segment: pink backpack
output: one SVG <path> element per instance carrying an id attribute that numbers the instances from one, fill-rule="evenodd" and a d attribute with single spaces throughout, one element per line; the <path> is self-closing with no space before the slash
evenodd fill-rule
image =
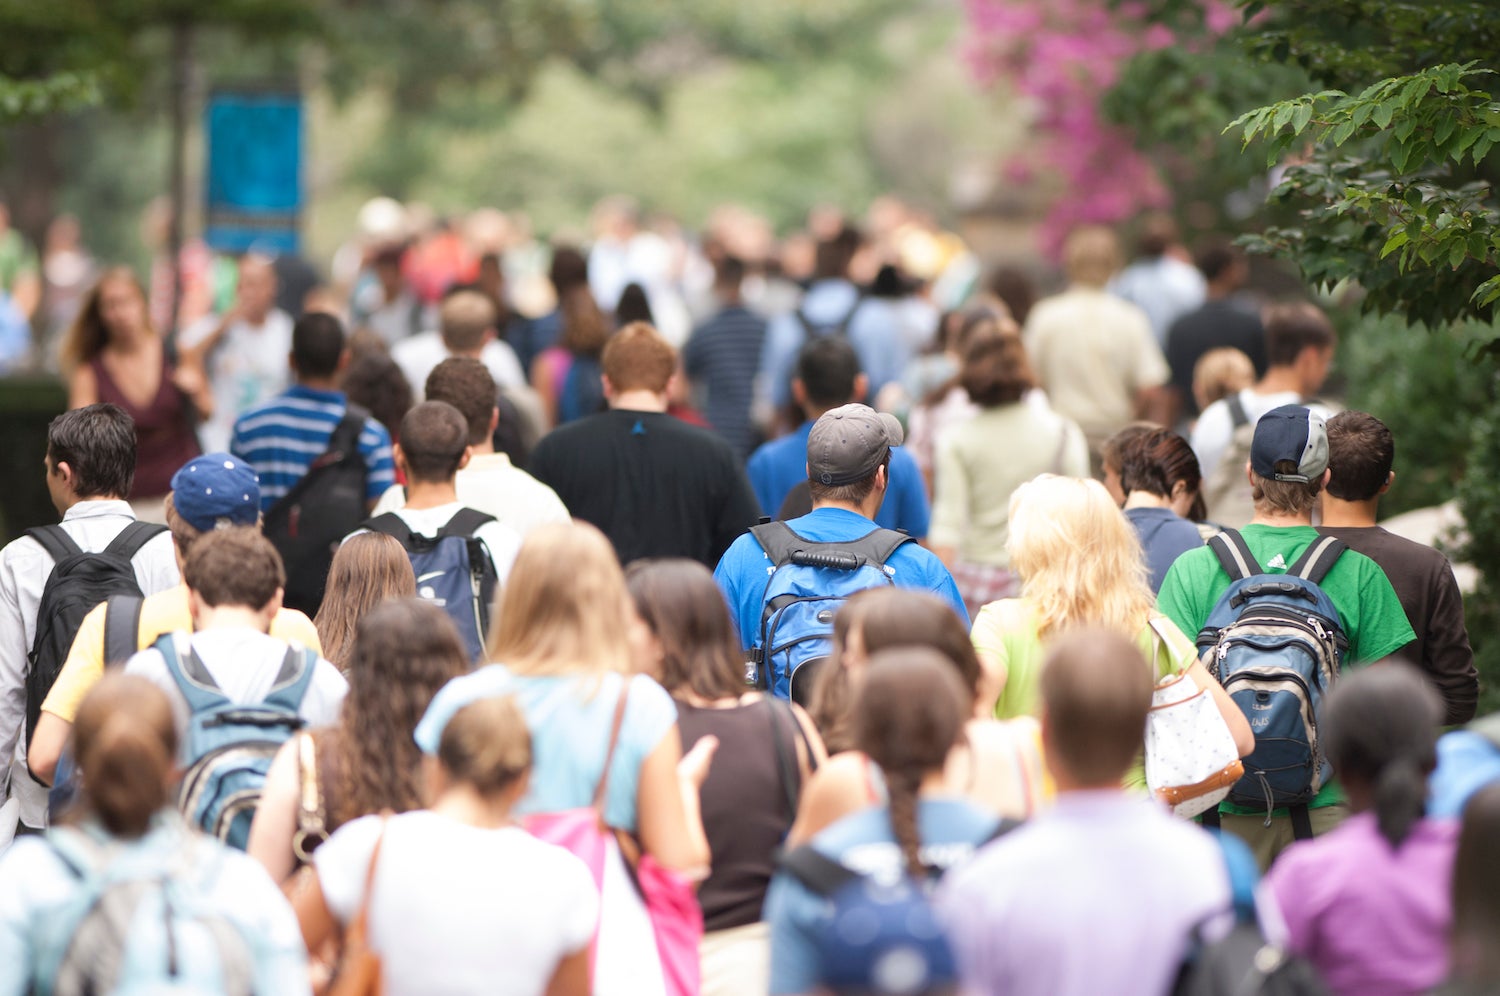
<path id="1" fill-rule="evenodd" d="M 697 996 L 700 990 L 699 943 L 703 934 L 703 919 L 693 883 L 679 873 L 663 867 L 642 850 L 631 834 L 607 825 L 604 808 L 611 764 L 627 706 L 630 681 L 626 679 L 615 710 L 603 770 L 590 806 L 554 813 L 532 814 L 522 819 L 523 826 L 537 838 L 567 849 L 587 865 L 601 894 L 600 919 L 590 957 L 594 994 L 643 991 L 641 976 L 629 967 L 607 963 L 601 967 L 601 949 L 626 953 L 628 944 L 600 945 L 601 935 L 624 926 L 616 919 L 631 916 L 631 907 L 643 908 L 656 944 L 664 996 Z M 622 871 L 634 895 L 610 895 L 621 879 Z M 639 950 L 628 950 L 628 955 L 639 956 Z"/>

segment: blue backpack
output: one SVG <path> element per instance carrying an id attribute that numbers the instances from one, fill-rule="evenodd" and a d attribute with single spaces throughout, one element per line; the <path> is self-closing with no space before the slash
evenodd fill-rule
<path id="1" fill-rule="evenodd" d="M 224 855 L 210 853 L 211 842 L 188 835 L 174 841 L 170 854 L 158 847 L 121 849 L 79 828 L 56 828 L 48 833 L 48 844 L 80 884 L 63 907 L 34 923 L 35 972 L 32 991 L 41 996 L 79 996 L 105 992 L 125 996 L 164 996 L 168 994 L 248 994 L 254 991 L 256 958 L 255 939 L 247 936 L 208 901 L 205 885 L 217 871 Z"/>
<path id="2" fill-rule="evenodd" d="M 807 844 L 790 851 L 780 859 L 780 867 L 825 902 L 825 913 L 813 935 L 820 962 L 822 986 L 835 993 L 854 993 L 869 996 L 948 993 L 954 991 L 959 977 L 954 955 L 931 901 L 945 869 L 929 865 L 926 876 L 918 880 L 902 869 L 898 875 L 872 875 L 854 869 Z M 1001 821 L 989 840 L 1000 837 L 1022 824 L 1009 819 Z"/>
<path id="3" fill-rule="evenodd" d="M 887 559 L 913 538 L 899 531 L 878 528 L 859 538 L 847 541 L 817 542 L 804 539 L 783 522 L 775 521 L 751 527 L 751 532 L 774 564 L 766 587 L 758 644 L 752 652 L 747 683 L 755 684 L 781 698 L 807 705 L 819 667 L 831 656 L 834 615 L 846 599 L 858 591 L 895 583 Z"/>
<path id="4" fill-rule="evenodd" d="M 190 644 L 184 657 L 173 634 L 165 634 L 155 644 L 191 713 L 183 750 L 184 772 L 178 795 L 178 807 L 190 822 L 236 849 L 244 850 L 270 765 L 279 749 L 304 723 L 298 712 L 311 684 L 318 656 L 314 650 L 290 645 L 269 693 L 257 704 L 238 704 L 224 694 Z"/>
<path id="5" fill-rule="evenodd" d="M 482 542 L 473 535 L 479 527 L 494 520 L 494 516 L 469 508 L 460 508 L 433 538 L 414 533 L 403 519 L 394 513 L 386 513 L 366 521 L 362 528 L 392 536 L 406 549 L 414 571 L 418 596 L 443 608 L 456 625 L 472 661 L 478 662 L 483 658 L 491 603 L 499 580 L 491 559 Z"/>
<path id="6" fill-rule="evenodd" d="M 1229 790 L 1228 802 L 1267 811 L 1289 807 L 1298 839 L 1312 836 L 1306 805 L 1332 776 L 1319 739 L 1318 723 L 1322 702 L 1340 672 L 1348 645 L 1335 605 L 1319 585 L 1348 546 L 1332 536 L 1320 537 L 1283 575 L 1264 572 L 1238 531 L 1228 529 L 1208 541 L 1232 582 L 1212 610 L 1196 642 L 1208 668 L 1245 715 L 1255 737 L 1255 750 L 1244 762 L 1245 775 Z"/>

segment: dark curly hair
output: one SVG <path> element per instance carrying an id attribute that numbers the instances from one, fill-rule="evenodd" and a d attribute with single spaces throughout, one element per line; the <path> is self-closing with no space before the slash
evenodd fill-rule
<path id="1" fill-rule="evenodd" d="M 469 658 L 456 628 L 445 612 L 430 602 L 408 597 L 376 605 L 359 623 L 348 665 L 350 688 L 338 725 L 314 734 L 327 802 L 329 831 L 355 818 L 388 809 L 400 812 L 421 808 L 420 755 L 412 734 L 435 693 L 451 679 L 469 671 Z"/>

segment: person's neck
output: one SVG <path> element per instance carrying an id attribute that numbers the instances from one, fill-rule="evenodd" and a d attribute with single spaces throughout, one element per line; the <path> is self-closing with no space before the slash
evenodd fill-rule
<path id="1" fill-rule="evenodd" d="M 1126 510 L 1137 508 L 1171 508 L 1171 500 L 1145 491 L 1135 490 L 1128 494 L 1124 506 Z"/>
<path id="2" fill-rule="evenodd" d="M 449 787 L 431 808 L 431 811 L 462 824 L 483 829 L 498 829 L 512 824 L 510 800 L 502 796 L 488 798 L 472 786 L 460 784 Z"/>
<path id="3" fill-rule="evenodd" d="M 74 495 L 65 497 L 62 505 L 55 505 L 59 514 L 63 516 L 76 505 L 85 502 L 117 501 L 122 500 L 119 496 L 102 494 L 84 496 Z"/>
<path id="4" fill-rule="evenodd" d="M 1311 510 L 1304 513 L 1289 513 L 1272 510 L 1256 509 L 1252 519 L 1250 523 L 1273 527 L 1286 528 L 1312 525 L 1312 517 Z"/>
<path id="5" fill-rule="evenodd" d="M 851 512 L 873 521 L 880 510 L 883 498 L 883 491 L 877 497 L 873 495 L 862 503 L 832 500 L 823 500 L 813 503 L 814 510 L 825 508 L 834 508 Z"/>
<path id="6" fill-rule="evenodd" d="M 224 605 L 220 606 L 205 606 L 193 621 L 197 631 L 224 628 L 248 628 L 265 634 L 269 629 L 268 621 L 261 611 L 245 606 Z"/>
<path id="7" fill-rule="evenodd" d="M 1057 765 L 1048 764 L 1047 768 L 1051 776 L 1058 796 L 1071 793 L 1112 792 L 1122 792 L 1121 779 L 1099 781 L 1079 779 Z"/>
<path id="8" fill-rule="evenodd" d="M 297 384 L 302 387 L 311 390 L 325 392 L 337 392 L 339 387 L 335 377 L 317 378 L 298 377 Z"/>
<path id="9" fill-rule="evenodd" d="M 455 348 L 444 340 L 444 347 L 450 357 L 463 358 L 477 360 L 482 360 L 484 348 L 484 343 L 469 349 L 463 349 Z"/>
<path id="10" fill-rule="evenodd" d="M 456 486 L 453 479 L 435 482 L 422 481 L 409 477 L 406 487 L 406 501 L 404 507 L 411 510 L 425 510 L 457 502 Z"/>
<path id="11" fill-rule="evenodd" d="M 1206 301 L 1221 301 L 1229 299 L 1238 289 L 1238 283 L 1219 283 L 1209 282 L 1206 287 Z"/>
<path id="12" fill-rule="evenodd" d="M 610 408 L 614 410 L 661 413 L 667 412 L 668 402 L 665 394 L 643 389 L 637 389 L 620 392 L 611 397 L 609 402 Z"/>
<path id="13" fill-rule="evenodd" d="M 471 459 L 482 456 L 494 454 L 493 438 L 488 436 L 479 443 L 470 443 Z"/>
<path id="14" fill-rule="evenodd" d="M 105 351 L 123 355 L 133 355 L 141 352 L 150 346 L 154 337 L 149 329 L 139 328 L 112 331 L 109 335 L 104 346 Z"/>
<path id="15" fill-rule="evenodd" d="M 1289 367 L 1270 367 L 1253 389 L 1256 394 L 1267 395 L 1282 393 L 1297 393 L 1300 397 L 1304 393 L 1301 379 L 1296 369 Z"/>
<path id="16" fill-rule="evenodd" d="M 246 312 L 241 315 L 242 321 L 249 325 L 258 327 L 264 324 L 268 318 L 271 310 L 269 308 L 257 313 Z"/>
<path id="17" fill-rule="evenodd" d="M 1322 525 L 1333 527 L 1372 527 L 1377 525 L 1378 506 L 1379 502 L 1378 497 L 1363 501 L 1348 501 L 1334 497 L 1325 490 L 1322 496 Z"/>

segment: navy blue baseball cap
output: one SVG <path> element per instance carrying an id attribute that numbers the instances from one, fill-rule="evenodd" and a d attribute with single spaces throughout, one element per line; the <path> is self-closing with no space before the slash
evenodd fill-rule
<path id="1" fill-rule="evenodd" d="M 1261 417 L 1255 426 L 1250 457 L 1252 471 L 1262 479 L 1305 484 L 1318 480 L 1329 465 L 1329 451 L 1324 418 L 1306 407 L 1295 405 L 1285 405 L 1272 410 Z M 1277 473 L 1276 464 L 1284 461 L 1295 463 L 1295 472 Z"/>
<path id="2" fill-rule="evenodd" d="M 207 454 L 194 458 L 177 471 L 171 482 L 173 506 L 180 517 L 199 532 L 207 532 L 223 526 L 257 525 L 260 513 L 260 490 L 256 473 L 248 464 L 229 454 L 220 452 Z"/>

